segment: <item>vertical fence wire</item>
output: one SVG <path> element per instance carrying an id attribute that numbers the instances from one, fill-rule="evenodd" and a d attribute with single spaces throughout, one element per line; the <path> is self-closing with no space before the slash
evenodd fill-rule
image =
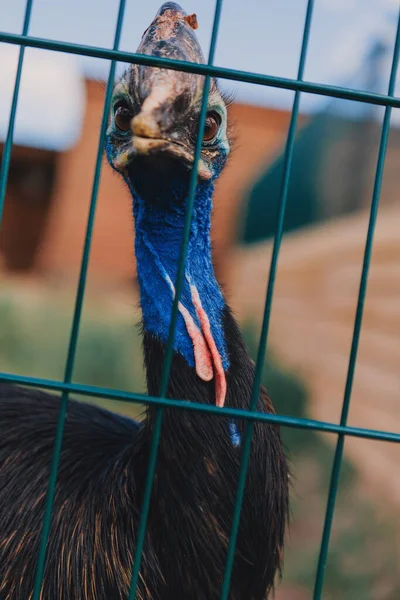
<path id="1" fill-rule="evenodd" d="M 280 201 L 268 282 L 264 313 L 261 333 L 250 402 L 250 410 L 256 411 L 259 396 L 262 373 L 265 359 L 266 348 L 278 259 L 282 236 L 285 211 L 287 200 L 295 137 L 300 101 L 300 92 L 296 90 L 293 105 L 284 158 L 284 167 Z M 221 594 L 221 600 L 228 600 L 232 572 L 241 511 L 251 450 L 251 446 L 254 422 L 246 423 L 239 473 L 235 504 L 225 570 Z M 298 70 L 298 81 L 303 79 L 312 21 L 314 0 L 309 0 L 306 13 L 301 51 Z"/>
<path id="2" fill-rule="evenodd" d="M 197 173 L 202 147 L 202 141 L 205 123 L 210 85 L 210 76 L 205 76 L 193 166 L 191 173 L 189 185 L 184 227 L 179 257 L 178 268 L 175 285 L 175 295 L 172 308 L 168 340 L 163 365 L 159 396 L 166 397 L 173 354 L 173 348 L 178 312 L 178 305 L 183 286 L 185 265 L 194 205 L 195 191 L 197 183 Z M 150 506 L 151 496 L 163 419 L 163 408 L 157 407 L 153 431 L 141 511 L 139 522 L 130 589 L 129 600 L 135 600 L 139 578 L 142 553 L 145 538 L 147 521 Z M 211 40 L 207 64 L 212 65 L 214 60 L 223 0 L 216 0 Z"/>
<path id="3" fill-rule="evenodd" d="M 77 346 L 89 261 L 90 251 L 101 171 L 105 137 L 108 121 L 115 76 L 116 62 L 112 61 L 110 68 L 105 98 L 92 190 L 82 258 L 71 331 L 64 377 L 64 383 L 71 383 Z M 50 531 L 52 511 L 64 430 L 68 406 L 69 392 L 64 390 L 61 397 L 50 471 L 39 551 L 34 587 L 33 600 L 40 600 L 41 590 L 45 567 L 47 544 Z M 113 47 L 114 51 L 118 49 L 121 37 L 126 0 L 120 0 Z"/>
<path id="4" fill-rule="evenodd" d="M 350 354 L 340 421 L 340 425 L 346 426 L 348 417 L 359 343 L 372 251 L 374 233 L 376 225 L 383 174 L 388 141 L 392 108 L 388 105 L 385 110 L 380 143 L 368 226 L 357 305 Z M 320 600 L 321 598 L 334 512 L 344 447 L 344 434 L 339 434 L 333 462 L 328 498 L 314 590 L 314 600 Z M 400 51 L 400 11 L 399 13 L 395 43 L 388 90 L 389 95 L 394 95 Z"/>
<path id="5" fill-rule="evenodd" d="M 7 133 L 3 151 L 0 173 L 0 228 L 1 226 L 7 183 L 14 133 L 19 94 L 25 50 L 23 45 L 20 47 L 13 93 Z M 32 12 L 33 0 L 27 0 L 22 31 L 22 35 L 26 36 L 28 32 Z"/>

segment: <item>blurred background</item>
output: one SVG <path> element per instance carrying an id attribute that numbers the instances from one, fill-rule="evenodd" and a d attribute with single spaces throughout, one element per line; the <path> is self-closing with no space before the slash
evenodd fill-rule
<path id="1" fill-rule="evenodd" d="M 339 422 L 383 115 L 383 108 L 302 93 L 281 255 L 279 260 L 264 381 L 279 413 Z M 0 239 L 0 371 L 58 379 L 63 375 L 90 198 L 109 61 L 27 49 L 25 59 Z M 221 80 L 221 87 L 235 96 L 231 114 L 237 137 L 236 148 L 218 185 L 213 223 L 214 257 L 218 277 L 240 322 L 251 352 L 256 355 L 283 169 L 283 155 L 294 94 L 289 91 Z M 394 600 L 400 598 L 400 508 L 399 445 L 347 438 L 323 595 L 328 600 Z M 139 320 L 131 201 L 119 178 L 103 165 L 74 381 L 133 391 L 145 390 L 137 324 Z M 349 419 L 350 425 L 396 431 L 400 430 L 400 169 L 400 113 L 393 109 L 385 171 Z M 399 0 L 316 0 L 305 74 L 305 80 L 382 93 L 387 90 L 399 5 Z M 278 600 L 300 600 L 311 598 L 336 437 L 289 429 L 283 431 L 293 465 L 293 523 L 288 535 L 285 573 L 276 595 Z M 216 65 L 296 79 L 306 0 L 227 0 L 224 5 L 216 58 Z M 29 34 L 83 44 L 112 47 L 118 0 L 35 0 Z M 0 155 L 6 135 L 19 47 L 0 43 Z M 121 50 L 135 51 L 141 36 L 158 9 L 161 0 L 128 1 Z M 215 2 L 187 0 L 183 8 L 198 15 L 200 40 L 207 54 Z M 0 30 L 21 33 L 25 2 L 0 0 Z M 101 402 L 115 410 L 137 417 L 140 406 Z"/>

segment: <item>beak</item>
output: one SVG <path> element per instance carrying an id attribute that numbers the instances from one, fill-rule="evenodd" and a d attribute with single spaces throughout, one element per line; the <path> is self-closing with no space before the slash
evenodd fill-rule
<path id="1" fill-rule="evenodd" d="M 130 74 L 131 92 L 140 111 L 132 120 L 131 126 L 133 134 L 132 141 L 134 154 L 144 155 L 167 154 L 179 159 L 190 168 L 194 164 L 193 148 L 183 136 L 177 123 L 187 109 L 201 99 L 204 77 L 198 75 L 140 65 L 132 65 Z M 187 15 L 179 5 L 173 2 L 167 2 L 162 5 L 151 24 L 144 33 L 137 52 L 146 55 L 200 63 L 204 63 L 204 58 L 198 41 L 194 31 L 197 27 L 196 15 Z M 199 166 L 199 177 L 210 179 L 211 174 L 206 164 L 201 160 Z"/>

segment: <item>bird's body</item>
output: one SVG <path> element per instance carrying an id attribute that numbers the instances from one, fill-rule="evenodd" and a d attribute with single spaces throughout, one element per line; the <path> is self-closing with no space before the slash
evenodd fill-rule
<path id="1" fill-rule="evenodd" d="M 132 562 L 154 414 L 152 409 L 143 425 L 93 406 L 70 401 L 60 462 L 44 580 L 43 597 L 48 599 L 101 600 L 125 600 L 128 594 Z M 233 447 L 225 419 L 170 409 L 165 412 L 137 599 L 184 600 L 217 600 L 223 576 L 240 458 L 240 448 Z M 60 400 L 48 394 L 0 384 L 0 597 L 9 600 L 29 598 L 33 586 L 53 444 Z M 280 450 L 277 429 L 257 424 L 241 521 L 231 595 L 232 600 L 262 600 L 282 559 L 276 541 L 283 542 L 283 524 L 286 517 L 285 482 L 280 478 L 285 467 Z M 231 339 L 232 375 L 228 376 L 227 405 L 241 408 L 247 404 L 252 382 L 253 368 L 231 315 L 227 312 L 225 318 Z M 172 397 L 191 397 L 192 401 L 214 403 L 214 385 L 209 381 L 198 387 L 195 373 L 177 353 L 173 361 L 168 395 Z M 145 334 L 145 360 L 153 368 L 148 377 L 149 393 L 155 394 L 160 383 L 163 346 L 150 334 Z M 276 492 L 268 495 L 262 492 L 263 486 Z M 260 402 L 260 408 L 266 411 L 269 407 Z"/>
<path id="2" fill-rule="evenodd" d="M 150 407 L 142 424 L 70 400 L 61 455 L 41 597 L 47 600 L 127 600 L 137 531 L 155 414 Z M 112 167 L 122 174 L 132 194 L 135 219 L 135 244 L 143 320 L 143 343 L 149 395 L 159 394 L 163 359 L 170 320 L 179 250 L 184 224 L 193 142 L 189 130 L 199 112 L 199 77 L 134 66 L 116 87 L 107 144 L 107 155 Z M 137 594 L 139 600 L 215 600 L 220 597 L 235 499 L 244 426 L 240 421 L 229 428 L 226 419 L 192 411 L 165 409 Z M 224 165 L 228 152 L 225 106 L 214 81 L 210 94 L 209 129 L 218 133 L 204 143 L 198 181 L 167 397 L 240 408 L 249 406 L 254 369 L 237 326 L 215 279 L 211 258 L 210 219 L 214 182 Z M 4 600 L 31 599 L 59 401 L 51 395 L 0 384 L 0 597 Z M 255 423 L 255 427 L 230 592 L 230 600 L 264 600 L 273 586 L 275 574 L 280 570 L 284 533 L 288 510 L 288 475 L 277 426 Z M 166 2 L 145 34 L 139 51 L 179 57 L 180 48 L 200 60 L 190 20 L 177 5 Z M 273 407 L 262 389 L 257 410 L 271 412 Z"/>
<path id="3" fill-rule="evenodd" d="M 139 452 L 137 447 L 139 426 L 134 422 L 91 406 L 72 401 L 69 405 L 57 481 L 42 598 L 50 600 L 65 599 L 110 599 L 125 598 L 130 558 L 134 541 L 132 536 L 126 536 L 127 529 L 133 531 L 137 516 L 137 508 L 132 502 L 136 495 Z M 58 417 L 59 399 L 48 394 L 0 384 L 0 597 L 5 600 L 21 600 L 31 598 L 34 582 L 55 431 Z M 110 548 L 108 553 L 103 553 L 104 542 Z M 126 472 L 135 474 L 123 481 Z M 124 540 L 123 546 L 119 546 L 117 540 Z"/>

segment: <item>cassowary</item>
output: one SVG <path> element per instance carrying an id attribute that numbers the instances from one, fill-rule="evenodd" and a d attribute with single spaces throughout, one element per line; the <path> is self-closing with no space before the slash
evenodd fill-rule
<path id="1" fill-rule="evenodd" d="M 182 236 L 204 78 L 192 74 L 132 65 L 115 87 L 105 149 L 110 165 L 124 178 L 133 198 L 137 267 L 143 322 L 143 345 L 149 395 L 158 395 L 172 308 L 179 250 Z M 45 600 L 116 600 L 128 597 L 138 523 L 156 410 L 148 407 L 145 420 L 141 424 L 98 408 L 70 400 L 56 488 L 41 597 Z M 212 600 L 220 597 L 240 464 L 243 423 L 229 423 L 226 419 L 191 411 L 165 410 L 141 567 L 137 598 L 149 600 Z M 194 207 L 167 397 L 248 409 L 254 370 L 237 325 L 216 281 L 211 259 L 210 222 L 214 184 L 226 162 L 230 147 L 227 129 L 227 107 L 215 81 L 211 83 Z M 0 383 L 0 597 L 4 600 L 28 600 L 32 595 L 50 465 L 59 406 L 58 397 Z M 265 600 L 280 569 L 288 503 L 288 472 L 277 425 L 255 424 L 230 591 L 231 600 Z M 163 5 L 142 38 L 139 53 L 203 62 L 202 53 L 194 33 L 195 19 L 187 16 L 179 6 L 170 2 Z M 258 409 L 266 413 L 273 410 L 265 391 L 261 388 Z"/>

